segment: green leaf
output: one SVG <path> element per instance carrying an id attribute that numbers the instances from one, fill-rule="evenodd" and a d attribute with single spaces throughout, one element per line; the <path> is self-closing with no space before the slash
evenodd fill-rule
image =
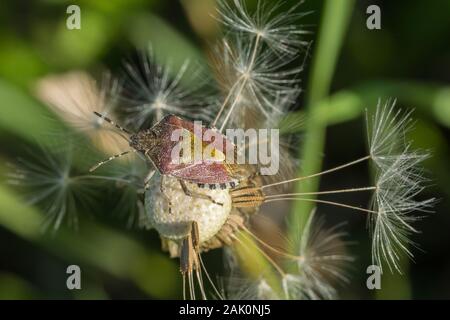
<path id="1" fill-rule="evenodd" d="M 182 35 L 163 20 L 155 15 L 149 14 L 138 14 L 129 19 L 129 36 L 133 44 L 139 49 L 151 47 L 154 52 L 156 60 L 162 64 L 167 64 L 171 67 L 170 71 L 176 73 L 186 61 L 190 61 L 192 70 L 204 72 L 209 75 L 209 70 L 205 61 L 205 58 L 199 50 Z M 191 73 L 187 72 L 187 76 Z"/>
<path id="2" fill-rule="evenodd" d="M 0 80 L 0 99 L 1 103 L 0 112 L 0 127 L 27 140 L 35 142 L 40 138 L 44 139 L 47 132 L 61 127 L 57 120 L 55 120 L 50 112 L 26 92 L 11 84 L 1 79 Z"/>

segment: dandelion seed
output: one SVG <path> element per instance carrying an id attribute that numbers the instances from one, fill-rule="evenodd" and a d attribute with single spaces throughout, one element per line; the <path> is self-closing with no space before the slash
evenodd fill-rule
<path id="1" fill-rule="evenodd" d="M 275 300 L 279 299 L 275 291 L 270 286 L 264 278 L 262 278 L 255 280 L 250 279 L 244 275 L 239 267 L 239 259 L 231 246 L 223 247 L 223 252 L 224 268 L 226 273 L 226 277 L 221 278 L 219 282 L 219 286 L 222 298 L 226 300 Z"/>
<path id="2" fill-rule="evenodd" d="M 374 263 L 381 265 L 384 260 L 390 269 L 400 271 L 399 262 L 402 252 L 411 257 L 413 256 L 408 247 L 411 242 L 409 238 L 411 233 L 417 232 L 412 223 L 421 218 L 413 213 L 420 212 L 429 212 L 436 199 L 416 200 L 424 188 L 423 184 L 425 180 L 422 171 L 419 166 L 421 162 L 427 158 L 429 154 L 419 151 L 412 151 L 410 143 L 406 142 L 406 130 L 412 127 L 410 113 L 402 114 L 400 110 L 395 112 L 393 103 L 389 102 L 385 106 L 378 105 L 373 121 L 368 124 L 369 130 L 370 151 L 369 155 L 339 166 L 311 175 L 263 184 L 259 187 L 240 188 L 231 191 L 233 198 L 233 205 L 237 207 L 258 207 L 265 203 L 288 200 L 304 201 L 326 204 L 350 209 L 368 214 L 371 232 L 373 236 L 372 253 Z M 376 180 L 374 185 L 365 187 L 309 192 L 285 193 L 268 193 L 274 187 L 287 184 L 292 182 L 310 179 L 344 169 L 368 160 L 373 161 L 376 171 Z M 373 199 L 371 207 L 367 209 L 349 204 L 313 198 L 313 196 L 356 192 L 373 192 Z"/>
<path id="3" fill-rule="evenodd" d="M 297 268 L 290 268 L 290 270 L 298 269 L 296 272 L 288 272 L 282 269 L 279 264 L 260 249 L 258 249 L 269 261 L 275 268 L 280 276 L 281 292 L 275 289 L 262 277 L 256 280 L 244 280 L 236 270 L 236 263 L 232 263 L 231 274 L 227 282 L 226 297 L 243 297 L 250 299 L 331 299 L 336 297 L 337 293 L 334 285 L 340 282 L 348 282 L 346 270 L 353 258 L 346 254 L 346 248 L 347 242 L 342 239 L 346 234 L 340 230 L 341 225 L 326 229 L 323 220 L 317 220 L 312 213 L 307 223 L 304 234 L 300 236 L 300 247 L 298 255 L 292 255 L 281 249 L 273 247 L 258 237 L 246 227 L 242 227 L 244 232 L 264 248 L 280 258 L 284 259 L 290 264 L 295 264 Z"/>
<path id="4" fill-rule="evenodd" d="M 239 121 L 244 113 L 248 117 L 251 115 L 255 115 L 257 119 L 262 117 L 264 125 L 267 126 L 279 119 L 296 100 L 297 97 L 300 93 L 298 76 L 302 70 L 302 66 L 295 68 L 286 70 L 286 67 L 292 62 L 293 58 L 287 57 L 281 61 L 277 60 L 271 53 L 257 48 L 257 51 L 246 42 L 236 40 L 233 48 L 229 43 L 224 43 L 220 61 L 216 61 L 215 68 L 221 69 L 222 79 L 222 86 L 230 95 L 230 105 L 235 104 L 234 108 L 236 112 L 231 113 L 229 121 L 233 124 L 241 125 Z"/>
<path id="5" fill-rule="evenodd" d="M 302 66 L 289 69 L 289 65 L 295 61 L 302 47 L 307 46 L 307 42 L 300 41 L 298 35 L 305 33 L 289 23 L 300 16 L 292 13 L 296 6 L 284 14 L 273 15 L 279 9 L 277 5 L 269 9 L 259 1 L 256 15 L 249 15 L 246 7 L 243 1 L 235 0 L 233 9 L 230 3 L 223 1 L 219 2 L 219 20 L 231 30 L 237 31 L 237 33 L 227 33 L 222 43 L 216 51 L 215 66 L 220 77 L 222 87 L 226 97 L 221 101 L 219 110 L 211 126 L 220 125 L 219 132 L 231 124 L 242 127 L 243 114 L 252 118 L 254 114 L 257 120 L 263 119 L 267 120 L 280 118 L 288 107 L 293 104 L 300 91 L 298 87 L 298 76 L 302 70 Z"/>
<path id="6" fill-rule="evenodd" d="M 309 13 L 295 13 L 295 10 L 302 4 L 302 0 L 288 10 L 281 10 L 281 13 L 276 13 L 282 8 L 282 3 L 274 4 L 271 8 L 267 7 L 268 2 L 258 1 L 256 12 L 250 14 L 244 0 L 235 0 L 233 1 L 218 1 L 218 14 L 217 19 L 231 31 L 237 32 L 238 36 L 242 38 L 244 33 L 256 37 L 260 37 L 271 49 L 274 52 L 281 55 L 292 55 L 297 53 L 299 49 L 307 46 L 308 42 L 303 39 L 304 35 L 309 33 L 308 31 L 299 29 L 298 24 L 298 20 Z"/>
<path id="7" fill-rule="evenodd" d="M 295 297 L 297 299 L 334 299 L 338 295 L 333 283 L 348 283 L 347 269 L 353 258 L 346 253 L 347 242 L 343 240 L 347 235 L 345 232 L 341 231 L 342 224 L 327 229 L 324 225 L 324 220 L 315 218 L 315 214 L 311 214 L 302 234 L 299 240 L 299 259 L 297 259 L 298 275 L 288 274 L 285 278 L 283 283 L 286 295 Z"/>
<path id="8" fill-rule="evenodd" d="M 52 149 L 42 146 L 37 151 L 30 153 L 27 159 L 19 158 L 9 174 L 9 183 L 22 189 L 29 204 L 40 206 L 46 214 L 46 218 L 43 228 L 47 229 L 52 226 L 53 231 L 59 229 L 65 221 L 69 227 L 78 228 L 77 207 L 91 204 L 98 188 L 98 184 L 96 185 L 90 177 L 74 174 L 73 163 L 74 150 L 70 143 L 66 141 L 66 145 L 58 150 Z"/>
<path id="9" fill-rule="evenodd" d="M 147 166 L 143 161 L 128 161 L 126 162 L 120 162 L 114 166 L 111 166 L 108 171 L 108 175 L 114 183 L 114 190 L 118 195 L 117 201 L 111 214 L 121 218 L 126 218 L 126 227 L 132 228 L 137 226 L 142 228 L 146 228 L 148 223 L 145 211 L 142 194 L 145 192 L 146 184 L 150 174 L 154 171 Z"/>
<path id="10" fill-rule="evenodd" d="M 399 262 L 403 251 L 408 257 L 413 257 L 409 247 L 412 243 L 409 238 L 412 233 L 418 232 L 411 224 L 420 219 L 414 212 L 428 212 L 436 199 L 416 200 L 419 194 L 423 191 L 425 179 L 419 166 L 429 155 L 425 152 L 411 150 L 411 144 L 406 141 L 406 132 L 412 128 L 412 121 L 410 117 L 410 112 L 404 114 L 401 109 L 395 111 L 395 101 L 387 101 L 384 106 L 378 105 L 373 121 L 368 123 L 370 154 L 375 164 L 376 176 L 376 189 L 372 203 L 372 209 L 377 213 L 371 214 L 369 223 L 373 237 L 372 254 L 374 263 L 381 267 L 384 260 L 390 270 L 396 270 L 401 272 Z"/>
<path id="11" fill-rule="evenodd" d="M 279 300 L 281 299 L 279 295 L 268 283 L 264 278 L 259 279 L 253 281 L 243 276 L 239 277 L 240 278 L 227 277 L 226 281 L 226 285 L 221 291 L 223 292 L 222 295 L 226 300 Z"/>
<path id="12" fill-rule="evenodd" d="M 123 89 L 122 96 L 125 125 L 137 130 L 150 127 L 168 114 L 176 114 L 187 118 L 191 118 L 192 114 L 196 113 L 196 120 L 207 119 L 210 117 L 208 110 L 205 106 L 209 103 L 201 89 L 204 89 L 206 84 L 200 75 L 198 71 L 193 71 L 189 67 L 189 61 L 185 62 L 180 69 L 174 76 L 169 65 L 163 66 L 159 65 L 155 62 L 151 48 L 148 53 L 141 52 L 138 62 L 134 64 L 130 62 L 125 63 L 125 73 L 123 79 Z M 182 83 L 185 78 L 190 79 L 189 84 L 189 89 Z M 189 76 L 186 75 L 188 70 L 190 71 Z"/>

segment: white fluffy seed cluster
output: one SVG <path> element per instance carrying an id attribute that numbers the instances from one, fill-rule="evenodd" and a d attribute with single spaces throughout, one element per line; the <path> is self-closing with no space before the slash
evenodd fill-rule
<path id="1" fill-rule="evenodd" d="M 216 204 L 207 199 L 200 198 L 193 196 L 189 196 L 184 193 L 177 179 L 170 177 L 164 177 L 163 185 L 165 196 L 161 193 L 160 188 L 155 188 L 151 192 L 147 192 L 145 199 L 146 210 L 150 223 L 159 233 L 163 237 L 173 240 L 179 240 L 185 237 L 188 233 L 188 229 L 190 221 L 196 221 L 198 225 L 199 231 L 200 243 L 211 239 L 221 228 L 226 221 L 231 211 L 231 197 L 228 190 L 213 190 L 203 189 L 194 184 L 186 183 L 189 190 L 193 193 L 208 195 L 218 203 L 222 203 L 223 205 Z M 169 213 L 168 199 L 171 203 L 171 212 Z"/>

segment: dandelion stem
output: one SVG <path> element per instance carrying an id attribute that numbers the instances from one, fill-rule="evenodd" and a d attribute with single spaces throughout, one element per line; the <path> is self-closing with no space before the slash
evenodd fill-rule
<path id="1" fill-rule="evenodd" d="M 190 298 L 191 300 L 195 300 L 195 289 L 194 284 L 193 275 L 192 271 L 189 271 L 188 274 L 188 279 L 190 294 Z"/>
<path id="2" fill-rule="evenodd" d="M 229 111 L 226 116 L 219 130 L 219 132 L 222 132 L 228 121 L 230 116 L 231 116 L 232 112 L 237 104 L 239 100 L 239 96 L 244 88 L 246 84 L 247 80 L 246 78 L 242 76 L 242 83 L 237 92 L 236 91 L 236 95 L 235 99 L 232 104 Z"/>
<path id="3" fill-rule="evenodd" d="M 371 186 L 369 187 L 353 188 L 347 189 L 329 190 L 325 191 L 313 192 L 308 192 L 292 193 L 282 194 L 270 195 L 264 197 L 267 199 L 280 197 L 289 196 L 298 196 L 311 195 L 332 194 L 347 193 L 351 192 L 355 192 L 370 191 L 375 190 L 378 188 L 375 186 Z"/>
<path id="4" fill-rule="evenodd" d="M 184 273 L 182 276 L 182 280 L 183 296 L 183 300 L 186 300 L 186 276 Z"/>
<path id="5" fill-rule="evenodd" d="M 199 285 L 200 290 L 202 297 L 203 300 L 207 300 L 206 294 L 204 288 L 203 280 L 201 274 L 201 268 L 199 271 L 198 267 L 195 271 L 196 271 L 197 280 Z"/>
<path id="6" fill-rule="evenodd" d="M 238 79 L 233 85 L 230 89 L 230 90 L 224 101 L 221 106 L 220 109 L 211 125 L 211 127 L 215 127 L 217 123 L 217 122 L 226 106 L 228 102 L 231 97 L 235 87 L 236 87 L 243 78 L 242 76 L 238 78 Z"/>
<path id="7" fill-rule="evenodd" d="M 282 198 L 278 198 L 270 199 L 264 202 L 267 203 L 276 201 L 287 200 L 295 200 L 309 202 L 319 203 L 328 204 L 336 206 L 341 207 L 352 209 L 359 211 L 365 212 L 367 213 L 378 214 L 378 212 L 376 211 L 371 210 L 354 206 L 349 205 L 337 202 L 316 199 L 310 198 L 306 198 L 288 197 L 284 197 Z"/>
<path id="8" fill-rule="evenodd" d="M 204 264 L 200 254 L 198 254 L 198 258 L 199 258 L 200 265 L 203 270 L 204 271 L 207 278 L 215 293 L 219 299 L 224 300 L 224 297 L 221 295 L 216 286 L 212 280 Z"/>

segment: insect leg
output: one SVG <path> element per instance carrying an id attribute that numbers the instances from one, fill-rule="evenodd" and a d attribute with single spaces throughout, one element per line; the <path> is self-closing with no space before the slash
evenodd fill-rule
<path id="1" fill-rule="evenodd" d="M 156 171 L 155 170 L 151 170 L 147 176 L 144 181 L 144 190 L 146 191 L 148 190 L 150 186 L 150 182 Z"/>
<path id="2" fill-rule="evenodd" d="M 186 184 L 183 180 L 178 180 L 185 195 L 196 198 L 199 198 L 208 200 L 215 204 L 222 206 L 223 206 L 223 203 L 216 202 L 213 198 L 208 195 L 203 194 L 199 193 L 193 192 L 190 190 L 188 188 Z"/>
<path id="3" fill-rule="evenodd" d="M 156 171 L 154 170 L 150 170 L 150 171 L 144 180 L 144 183 L 143 188 L 140 188 L 136 191 L 140 194 L 143 194 L 148 190 L 150 189 L 150 182 Z"/>
<path id="4" fill-rule="evenodd" d="M 260 176 L 261 176 L 260 172 L 258 171 L 254 172 L 253 172 L 247 179 L 249 183 L 249 185 L 256 186 L 256 184 L 254 180 L 255 179 Z"/>
<path id="5" fill-rule="evenodd" d="M 170 215 L 172 212 L 172 205 L 170 199 L 165 192 L 165 188 L 163 182 L 164 177 L 162 176 L 160 180 L 160 191 L 162 195 L 166 198 L 168 205 L 168 209 Z"/>

